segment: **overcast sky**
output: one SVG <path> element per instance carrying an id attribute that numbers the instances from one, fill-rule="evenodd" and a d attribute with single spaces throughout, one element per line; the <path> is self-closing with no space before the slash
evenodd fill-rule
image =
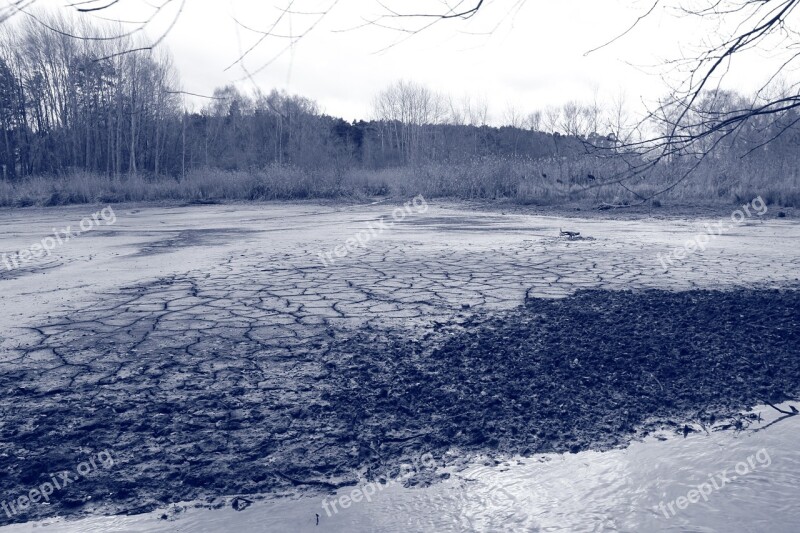
<path id="1" fill-rule="evenodd" d="M 326 113 L 350 119 L 369 117 L 371 101 L 376 92 L 398 78 L 410 79 L 457 97 L 466 94 L 485 99 L 496 122 L 510 105 L 526 112 L 572 100 L 591 101 L 596 93 L 604 101 L 624 93 L 630 105 L 654 100 L 666 91 L 661 75 L 673 76 L 662 65 L 664 60 L 691 53 L 705 40 L 714 39 L 715 26 L 679 15 L 668 5 L 658 8 L 637 27 L 618 41 L 587 56 L 586 52 L 619 35 L 652 6 L 653 0 L 569 0 L 549 1 L 492 0 L 472 19 L 442 21 L 415 35 L 380 27 L 393 25 L 408 30 L 428 23 L 427 19 L 379 18 L 388 11 L 375 0 L 188 0 L 182 13 L 165 40 L 179 70 L 184 90 L 210 95 L 215 87 L 236 82 L 242 89 L 283 89 L 315 99 Z M 768 73 L 770 53 L 761 52 L 744 59 L 727 79 L 726 86 L 751 91 Z M 405 13 L 430 13 L 444 10 L 444 2 L 397 0 L 382 3 Z M 113 12 L 104 11 L 103 15 L 135 20 L 148 6 L 146 0 L 121 0 Z M 171 21 L 181 0 L 174 0 L 147 29 L 150 37 L 157 37 Z M 278 36 L 265 38 L 241 63 L 225 70 L 269 30 Z M 43 4 L 64 6 L 66 0 L 38 0 Z M 280 14 L 291 3 L 294 13 Z M 249 80 L 242 66 L 255 73 Z M 298 42 L 291 38 L 306 33 Z"/>

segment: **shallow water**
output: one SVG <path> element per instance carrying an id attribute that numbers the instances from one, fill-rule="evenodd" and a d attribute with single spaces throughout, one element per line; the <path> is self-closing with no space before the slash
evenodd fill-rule
<path id="1" fill-rule="evenodd" d="M 663 441 L 654 438 L 635 443 L 623 450 L 517 458 L 493 467 L 474 463 L 452 474 L 449 479 L 426 488 L 403 488 L 400 483 L 384 487 L 369 498 L 327 515 L 322 506 L 323 497 L 285 498 L 257 503 L 239 513 L 228 507 L 220 510 L 190 509 L 169 520 L 160 520 L 163 511 L 130 517 L 97 517 L 75 521 L 18 525 L 0 528 L 3 532 L 196 532 L 366 532 L 451 531 L 520 532 L 541 531 L 632 532 L 649 531 L 714 532 L 745 531 L 796 532 L 800 526 L 800 452 L 796 440 L 800 430 L 800 416 L 786 418 L 766 427 L 781 416 L 769 407 L 755 410 L 764 415 L 764 422 L 739 433 L 730 431 L 690 434 L 687 438 L 673 437 Z M 344 494 L 352 494 L 351 486 L 328 498 L 329 502 Z M 705 496 L 690 493 L 704 483 Z M 691 497 L 698 502 L 678 501 L 678 497 Z M 315 514 L 321 515 L 318 527 Z"/>

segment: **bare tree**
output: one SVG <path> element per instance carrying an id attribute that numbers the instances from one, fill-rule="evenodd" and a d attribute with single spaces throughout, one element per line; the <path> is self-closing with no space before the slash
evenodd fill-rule
<path id="1" fill-rule="evenodd" d="M 561 118 L 561 109 L 554 106 L 549 106 L 545 108 L 543 115 L 543 120 L 542 125 L 548 133 L 554 133 L 558 131 Z"/>
<path id="2" fill-rule="evenodd" d="M 539 110 L 535 110 L 527 115 L 525 122 L 527 128 L 532 131 L 540 131 L 542 124 L 542 112 Z"/>
<path id="3" fill-rule="evenodd" d="M 800 57 L 798 37 L 800 33 L 796 13 L 800 0 L 706 0 L 690 7 L 678 1 L 675 8 L 688 18 L 698 18 L 715 23 L 721 37 L 715 42 L 703 41 L 704 48 L 697 54 L 685 56 L 667 62 L 667 66 L 684 73 L 683 82 L 672 89 L 670 94 L 636 126 L 642 132 L 648 123 L 656 124 L 656 134 L 646 135 L 639 141 L 625 143 L 624 148 L 631 155 L 629 167 L 608 180 L 592 185 L 621 184 L 627 180 L 647 173 L 662 161 L 691 154 L 696 160 L 670 184 L 641 200 L 646 201 L 656 195 L 669 191 L 690 175 L 720 142 L 768 116 L 779 128 L 755 148 L 760 148 L 776 140 L 800 121 L 797 111 L 800 106 L 800 83 L 793 84 L 778 95 L 769 95 L 769 87 L 774 80 L 794 68 Z M 736 108 L 722 103 L 710 105 L 709 100 L 728 97 L 718 88 L 739 56 L 754 48 L 782 54 L 782 60 L 760 89 L 748 102 L 741 101 Z M 389 16 L 441 20 L 472 18 L 487 7 L 487 2 L 476 1 L 466 5 L 462 4 L 439 13 L 402 13 L 390 10 Z M 569 103 L 565 108 L 559 124 L 570 134 L 575 133 L 580 125 L 579 112 Z M 589 53 L 612 44 L 631 32 L 665 0 L 654 0 L 628 29 Z M 545 126 L 552 130 L 555 126 L 554 116 L 546 114 Z"/>
<path id="4" fill-rule="evenodd" d="M 123 54 L 118 52 L 138 47 L 142 41 L 134 37 L 122 39 L 73 39 L 70 34 L 113 35 L 113 28 L 93 26 L 60 13 L 39 13 L 36 19 L 22 19 L 19 24 L 3 26 L 0 36 L 0 62 L 6 66 L 5 74 L 15 80 L 15 120 L 3 127 L 4 135 L 13 138 L 16 148 L 7 154 L 6 167 L 14 170 L 6 175 L 24 175 L 57 171 L 69 167 L 120 174 L 124 168 L 132 174 L 141 168 L 160 171 L 161 154 L 169 132 L 166 123 L 177 108 L 175 89 L 177 78 L 168 55 L 142 51 Z"/>
<path id="5" fill-rule="evenodd" d="M 606 126 L 613 138 L 615 144 L 628 144 L 633 141 L 634 129 L 635 124 L 629 112 L 626 93 L 621 89 L 611 100 L 608 112 L 608 120 Z"/>
<path id="6" fill-rule="evenodd" d="M 447 109 L 444 98 L 426 87 L 412 82 L 401 80 L 379 93 L 373 103 L 373 114 L 385 127 L 391 147 L 398 149 L 404 162 L 419 160 L 422 154 L 424 143 L 429 137 L 431 125 L 445 123 L 447 116 Z"/>
<path id="7" fill-rule="evenodd" d="M 483 126 L 487 124 L 490 116 L 488 99 L 484 95 L 472 104 L 469 109 L 469 124 L 475 126 Z"/>
<path id="8" fill-rule="evenodd" d="M 580 136 L 584 135 L 586 131 L 585 126 L 585 117 L 583 111 L 583 107 L 576 101 L 568 102 L 562 107 L 560 127 L 565 134 L 573 136 Z"/>

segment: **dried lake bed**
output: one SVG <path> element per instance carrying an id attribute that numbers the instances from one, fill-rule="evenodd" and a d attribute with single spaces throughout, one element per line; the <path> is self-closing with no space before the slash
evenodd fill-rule
<path id="1" fill-rule="evenodd" d="M 23 522 L 52 517 L 130 513 L 136 516 L 51 522 L 43 531 L 220 531 L 239 520 L 239 530 L 554 530 L 724 530 L 725 524 L 780 517 L 790 529 L 800 463 L 793 440 L 799 425 L 793 416 L 763 430 L 764 420 L 729 418 L 742 426 L 715 432 L 729 420 L 719 397 L 734 398 L 729 408 L 751 407 L 758 398 L 780 402 L 797 392 L 795 288 L 800 274 L 800 226 L 794 220 L 752 216 L 666 268 L 660 258 L 726 217 L 561 217 L 474 210 L 461 205 L 435 204 L 395 222 L 390 204 L 340 207 L 309 204 L 211 205 L 176 207 L 114 206 L 115 223 L 99 226 L 57 247 L 49 257 L 0 274 L 4 312 L 0 321 L 0 370 L 6 395 L 0 400 L 4 502 L 39 485 L 48 473 L 71 469 L 91 453 L 107 449 L 116 457 L 114 466 L 64 488 L 46 505 L 34 505 L 0 523 Z M 647 421 L 642 416 L 622 417 L 630 426 L 614 427 L 616 412 L 642 407 L 606 405 L 604 424 L 582 423 L 552 431 L 506 424 L 510 419 L 535 419 L 539 404 L 513 410 L 531 391 L 506 386 L 517 367 L 523 376 L 541 375 L 541 367 L 510 366 L 501 373 L 496 365 L 525 353 L 555 354 L 548 369 L 569 391 L 567 374 L 583 375 L 603 331 L 582 331 L 582 320 L 605 326 L 612 337 L 599 352 L 613 354 L 615 323 L 608 310 L 628 309 L 626 339 L 648 337 L 669 319 L 669 294 L 696 292 L 708 310 L 694 335 L 711 343 L 699 351 L 741 350 L 754 355 L 744 366 L 775 358 L 781 365 L 750 369 L 714 364 L 729 387 L 699 400 L 675 390 L 673 418 L 701 400 L 714 402 L 712 412 L 686 416 L 684 440 L 673 426 L 661 432 L 671 438 L 618 447 Z M 735 463 L 765 448 L 774 462 L 709 500 L 661 521 L 651 507 L 678 497 L 698 473 L 705 477 L 726 461 Z M 97 209 L 74 207 L 1 211 L 2 253 L 27 248 L 54 230 L 74 224 Z M 431 452 L 439 466 L 380 492 L 380 497 L 328 516 L 320 503 L 375 478 L 391 477 L 404 457 Z M 586 403 L 558 402 L 542 393 L 553 419 L 594 419 Z M 643 300 L 608 303 L 605 290 L 657 295 L 649 322 L 636 323 Z M 451 400 L 425 389 L 434 368 L 439 390 L 447 390 L 451 359 L 465 368 Z M 392 222 L 341 257 L 325 255 L 383 220 Z M 580 385 L 598 396 L 620 369 L 607 364 L 610 374 L 593 373 Z M 629 398 L 665 393 L 658 374 L 676 369 L 649 366 L 649 390 L 632 392 Z M 578 294 L 584 301 L 567 310 L 544 309 L 542 301 Z M 268 495 L 237 513 L 235 495 Z M 224 509 L 184 509 L 169 503 L 188 501 Z M 470 420 L 442 420 L 449 409 L 465 411 Z M 470 373 L 495 380 L 485 386 L 467 383 Z M 677 323 L 662 348 L 691 326 Z M 580 232 L 583 239 L 559 238 L 560 228 Z M 693 357 L 690 347 L 679 350 L 671 362 Z M 419 422 L 420 401 L 436 407 Z M 722 308 L 707 291 L 727 293 Z M 549 341 L 545 346 L 520 344 L 522 338 Z M 707 374 L 710 368 L 698 367 L 685 379 Z M 574 359 L 555 350 L 583 349 Z M 524 332 L 502 328 L 519 323 L 529 324 Z M 488 350 L 498 359 L 482 369 Z M 761 418 L 771 419 L 770 408 L 758 408 Z M 596 308 L 597 316 L 582 316 L 585 308 Z M 35 527 L 30 523 L 9 527 L 14 531 Z"/>

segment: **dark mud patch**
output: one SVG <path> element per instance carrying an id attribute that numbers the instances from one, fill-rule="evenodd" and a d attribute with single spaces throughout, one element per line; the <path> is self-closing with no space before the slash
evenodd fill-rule
<path id="1" fill-rule="evenodd" d="M 45 258 L 38 258 L 29 263 L 22 263 L 15 267 L 13 261 L 4 257 L 4 254 L 0 253 L 0 281 L 5 280 L 9 280 L 32 275 L 41 274 L 52 269 L 57 268 L 63 264 L 62 260 L 56 256 Z M 5 255 L 11 256 L 17 252 L 10 252 Z"/>
<path id="2" fill-rule="evenodd" d="M 244 235 L 259 233 L 254 230 L 235 229 L 231 228 L 224 229 L 197 229 L 181 230 L 172 234 L 167 238 L 143 246 L 136 255 L 143 256 L 147 256 L 171 252 L 178 248 L 216 245 L 235 241 Z"/>
<path id="3" fill-rule="evenodd" d="M 157 318 L 119 326 L 108 323 L 90 335 L 88 323 L 76 323 L 77 330 L 48 337 L 16 363 L 5 362 L 0 373 L 0 500 L 17 501 L 61 471 L 75 471 L 81 463 L 105 450 L 115 459 L 111 468 L 98 468 L 51 495 L 46 506 L 40 502 L 10 516 L 0 511 L 0 524 L 58 515 L 145 512 L 177 502 L 194 500 L 213 507 L 223 504 L 222 496 L 323 491 L 396 473 L 400 463 L 429 452 L 443 464 L 482 453 L 496 456 L 601 449 L 622 445 L 658 426 L 682 433 L 688 423 L 710 430 L 743 423 L 736 413 L 752 405 L 798 398 L 800 391 L 800 292 L 793 290 L 735 290 L 727 292 L 583 292 L 562 300 L 531 300 L 512 312 L 468 318 L 462 325 L 442 325 L 414 340 L 401 330 L 336 331 L 323 325 L 296 338 L 256 338 L 256 329 L 210 326 L 200 338 L 183 330 L 167 331 L 155 340 Z M 427 470 L 409 482 L 433 482 L 435 473 Z M 151 332 L 143 342 L 138 330 Z"/>
<path id="4" fill-rule="evenodd" d="M 377 451 L 370 459 L 395 455 L 410 448 L 440 456 L 449 448 L 465 452 L 524 454 L 605 449 L 622 445 L 657 428 L 670 428 L 677 433 L 742 426 L 741 409 L 798 398 L 800 389 L 800 291 L 754 290 L 672 292 L 651 290 L 640 292 L 583 291 L 563 300 L 530 299 L 520 309 L 486 319 L 472 318 L 459 331 L 430 346 L 394 335 L 361 335 L 351 340 L 348 350 L 327 362 L 339 383 L 327 399 L 336 409 L 338 417 L 345 419 L 364 450 Z"/>

